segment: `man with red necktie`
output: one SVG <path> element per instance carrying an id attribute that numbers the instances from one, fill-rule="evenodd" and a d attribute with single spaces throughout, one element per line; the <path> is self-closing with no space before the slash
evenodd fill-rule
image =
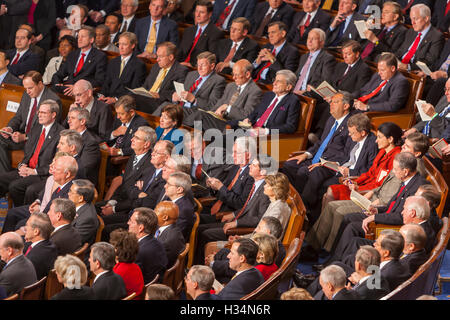
<path id="1" fill-rule="evenodd" d="M 185 30 L 181 41 L 179 47 L 177 59 L 180 63 L 186 66 L 191 67 L 195 66 L 199 54 L 205 51 L 216 52 L 218 40 L 223 39 L 223 32 L 220 30 L 211 22 L 211 18 L 213 10 L 213 4 L 207 0 L 199 0 L 195 9 L 195 25 Z"/>
<path id="2" fill-rule="evenodd" d="M 24 148 L 24 157 L 17 169 L 0 174 L 0 195 L 3 196 L 8 192 L 13 200 L 15 206 L 19 206 L 23 205 L 23 201 L 27 187 L 46 178 L 49 173 L 49 166 L 54 156 L 59 139 L 59 132 L 64 128 L 55 120 L 60 109 L 59 105 L 54 100 L 46 100 L 41 103 L 38 114 L 39 125 L 34 125 L 31 130 Z"/>
<path id="3" fill-rule="evenodd" d="M 10 62 L 8 66 L 9 72 L 15 76 L 21 78 L 29 71 L 34 70 L 39 70 L 40 62 L 40 57 L 30 49 L 32 33 L 25 29 L 18 29 L 16 33 L 15 40 L 15 49 L 8 50 L 6 53 L 6 57 Z"/>
<path id="4" fill-rule="evenodd" d="M 215 0 L 214 5 L 213 12 L 211 20 L 218 28 L 225 30 L 229 30 L 232 22 L 235 18 L 242 17 L 250 19 L 254 11 L 255 7 L 257 3 L 257 0 Z"/>
<path id="5" fill-rule="evenodd" d="M 412 29 L 408 29 L 405 35 L 405 39 L 402 46 L 396 51 L 395 55 L 401 62 L 398 68 L 410 70 L 419 70 L 419 68 L 416 64 L 419 60 L 431 68 L 435 61 L 439 59 L 440 53 L 444 44 L 444 37 L 441 32 L 431 25 L 431 11 L 429 7 L 423 4 L 418 4 L 411 7 L 410 14 Z"/>
<path id="6" fill-rule="evenodd" d="M 360 89 L 352 93 L 353 98 L 356 99 L 354 103 L 354 108 L 363 111 L 374 111 L 395 112 L 404 107 L 408 98 L 409 90 L 409 84 L 407 80 L 397 68 L 397 60 L 394 54 L 390 53 L 385 53 L 378 59 L 378 72 L 372 76 L 369 82 Z"/>

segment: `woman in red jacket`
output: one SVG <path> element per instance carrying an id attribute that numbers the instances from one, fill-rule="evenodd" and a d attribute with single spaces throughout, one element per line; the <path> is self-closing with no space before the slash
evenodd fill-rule
<path id="1" fill-rule="evenodd" d="M 279 268 L 275 263 L 278 252 L 278 241 L 274 236 L 267 234 L 257 233 L 252 236 L 252 240 L 257 244 L 259 248 L 255 268 L 259 270 L 263 276 L 266 281 L 271 275 L 274 272 Z"/>
<path id="2" fill-rule="evenodd" d="M 402 129 L 394 123 L 390 122 L 387 122 L 380 125 L 378 128 L 376 141 L 378 145 L 379 152 L 374 160 L 372 165 L 367 172 L 363 173 L 357 179 L 344 179 L 343 184 L 335 185 L 331 185 L 328 189 L 325 201 L 342 200 L 350 200 L 350 194 L 351 190 L 360 191 L 370 190 L 379 187 L 392 168 L 394 157 L 401 152 L 402 136 Z"/>

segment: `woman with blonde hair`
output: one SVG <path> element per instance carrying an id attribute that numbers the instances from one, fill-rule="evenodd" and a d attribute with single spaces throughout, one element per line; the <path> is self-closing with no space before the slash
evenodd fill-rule
<path id="1" fill-rule="evenodd" d="M 261 233 L 257 233 L 252 236 L 252 240 L 257 244 L 259 248 L 257 256 L 255 268 L 259 270 L 263 276 L 266 281 L 271 275 L 274 272 L 278 269 L 278 267 L 275 262 L 278 252 L 278 244 L 277 240 L 274 236 L 266 234 Z"/>
<path id="2" fill-rule="evenodd" d="M 291 210 L 289 206 L 286 202 L 289 196 L 289 181 L 286 175 L 282 173 L 276 173 L 276 174 L 265 176 L 264 193 L 270 198 L 270 204 L 264 213 L 263 217 L 271 216 L 276 218 L 280 220 L 283 230 L 285 230 L 291 213 Z"/>
<path id="3" fill-rule="evenodd" d="M 95 295 L 93 289 L 85 285 L 87 281 L 88 274 L 86 266 L 78 257 L 68 254 L 64 256 L 59 256 L 56 260 L 54 265 L 58 281 L 64 285 L 64 289 L 52 297 L 51 300 L 95 300 Z"/>

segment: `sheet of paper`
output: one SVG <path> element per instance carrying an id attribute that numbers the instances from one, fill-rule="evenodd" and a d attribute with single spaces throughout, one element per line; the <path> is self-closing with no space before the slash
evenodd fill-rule
<path id="1" fill-rule="evenodd" d="M 8 135 L 12 135 L 12 133 L 7 131 L 1 130 L 0 129 L 0 133 L 3 133 Z"/>
<path id="2" fill-rule="evenodd" d="M 173 82 L 173 83 L 176 91 L 179 96 L 181 97 L 181 92 L 185 91 L 184 86 L 184 84 L 176 81 Z M 183 102 L 188 102 L 184 99 L 182 99 Z"/>
<path id="3" fill-rule="evenodd" d="M 337 92 L 327 81 L 323 81 L 316 89 L 320 94 L 321 96 L 326 97 L 330 97 L 334 96 Z"/>
<path id="4" fill-rule="evenodd" d="M 19 103 L 11 101 L 8 101 L 6 107 L 6 111 L 12 112 L 16 113 L 19 107 Z"/>
<path id="5" fill-rule="evenodd" d="M 448 143 L 442 138 L 431 146 L 430 147 L 428 152 L 436 158 L 442 159 L 442 149 L 448 145 Z"/>
<path id="6" fill-rule="evenodd" d="M 416 65 L 427 75 L 430 76 L 432 72 L 431 71 L 426 64 L 420 61 L 418 61 L 417 63 L 416 61 Z"/>
<path id="7" fill-rule="evenodd" d="M 423 105 L 427 103 L 426 101 L 422 100 L 417 100 L 416 103 L 416 105 L 420 115 L 422 121 L 428 121 L 432 119 L 433 118 L 426 114 L 425 113 L 423 110 Z"/>
<path id="8" fill-rule="evenodd" d="M 371 203 L 372 202 L 357 192 L 353 190 L 352 190 L 350 195 L 350 199 L 356 204 L 365 210 L 368 210 Z"/>
<path id="9" fill-rule="evenodd" d="M 139 95 L 147 97 L 152 98 L 152 96 L 147 89 L 146 89 L 142 87 L 134 89 L 126 88 L 127 89 L 133 93 Z"/>
<path id="10" fill-rule="evenodd" d="M 328 168 L 337 172 L 339 171 L 339 169 L 338 165 L 334 162 L 327 161 L 322 158 L 320 158 L 320 161 L 322 165 Z"/>
<path id="11" fill-rule="evenodd" d="M 368 28 L 365 21 L 364 20 L 360 20 L 358 21 L 354 21 L 354 23 L 356 27 L 361 38 L 362 39 L 367 39 L 364 32 L 367 30 L 368 30 Z"/>

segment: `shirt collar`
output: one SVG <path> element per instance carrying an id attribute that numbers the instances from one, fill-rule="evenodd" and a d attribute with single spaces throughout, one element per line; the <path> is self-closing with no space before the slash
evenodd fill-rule
<path id="1" fill-rule="evenodd" d="M 33 248 L 38 244 L 43 241 L 44 241 L 44 239 L 40 239 L 42 240 L 39 240 L 35 242 L 33 242 L 30 244 L 31 248 Z"/>
<path id="2" fill-rule="evenodd" d="M 58 230 L 67 225 L 69 225 L 69 223 L 67 223 L 62 225 L 61 225 L 55 228 L 53 232 L 54 233 Z"/>
<path id="3" fill-rule="evenodd" d="M 108 272 L 109 272 L 109 270 L 105 270 L 107 271 L 104 271 L 100 273 L 94 278 L 93 282 L 94 284 L 96 280 L 104 274 Z"/>

